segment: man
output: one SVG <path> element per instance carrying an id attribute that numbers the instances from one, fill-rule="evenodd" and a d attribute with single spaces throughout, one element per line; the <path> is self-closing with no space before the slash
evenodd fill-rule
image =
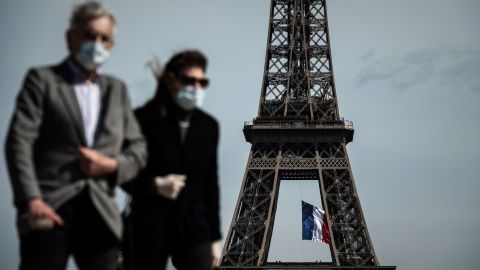
<path id="1" fill-rule="evenodd" d="M 99 68 L 107 59 L 114 44 L 115 17 L 103 6 L 95 2 L 87 2 L 75 8 L 66 35 L 69 53 L 69 57 L 59 65 L 32 69 L 28 73 L 19 94 L 7 137 L 5 148 L 8 168 L 18 214 L 17 222 L 20 238 L 21 269 L 65 269 L 69 254 L 73 256 L 80 269 L 115 269 L 115 252 L 122 233 L 122 225 L 118 209 L 114 200 L 114 190 L 116 186 L 133 179 L 146 162 L 146 146 L 130 106 L 125 86 L 120 80 L 100 73 Z"/>

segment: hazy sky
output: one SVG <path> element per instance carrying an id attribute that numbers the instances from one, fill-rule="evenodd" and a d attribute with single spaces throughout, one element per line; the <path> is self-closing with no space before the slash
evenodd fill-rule
<path id="1" fill-rule="evenodd" d="M 480 120 L 480 37 L 478 30 L 480 23 L 480 1 L 476 0 L 329 0 L 328 9 L 335 78 L 341 115 L 355 123 L 355 140 L 347 147 L 363 210 L 377 255 L 382 265 L 397 265 L 399 269 L 476 269 L 480 263 L 478 252 L 480 220 Z M 212 81 L 204 107 L 221 122 L 220 170 L 223 234 L 226 235 L 241 184 L 250 145 L 244 141 L 242 132 L 243 122 L 256 116 L 263 72 L 270 0 L 120 0 L 104 2 L 116 13 L 118 21 L 118 38 L 111 58 L 104 70 L 125 80 L 134 105 L 140 105 L 153 94 L 155 83 L 145 64 L 155 54 L 165 61 L 173 53 L 186 48 L 199 48 L 208 55 L 210 62 L 208 74 Z M 0 26 L 2 38 L 0 45 L 0 82 L 2 94 L 0 101 L 0 140 L 3 144 L 15 98 L 26 70 L 32 66 L 59 63 L 66 55 L 64 35 L 72 5 L 83 1 L 53 1 L 2 0 L 0 8 Z M 313 183 L 288 182 L 281 185 L 277 217 L 269 260 L 275 261 L 326 260 L 324 244 L 300 241 L 300 199 L 319 205 L 320 200 Z M 18 262 L 18 243 L 15 231 L 11 192 L 2 155 L 0 159 L 0 269 L 15 269 Z"/>

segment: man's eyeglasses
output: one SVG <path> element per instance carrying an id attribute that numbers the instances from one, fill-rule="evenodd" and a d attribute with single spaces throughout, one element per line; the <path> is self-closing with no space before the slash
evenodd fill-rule
<path id="1" fill-rule="evenodd" d="M 198 83 L 203 88 L 207 88 L 209 84 L 209 79 L 206 78 L 200 79 L 186 75 L 184 75 L 180 77 L 180 81 L 185 85 L 194 85 Z"/>

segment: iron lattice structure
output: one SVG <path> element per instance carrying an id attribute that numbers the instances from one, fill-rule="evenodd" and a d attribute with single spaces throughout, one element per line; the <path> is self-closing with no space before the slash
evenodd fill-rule
<path id="1" fill-rule="evenodd" d="M 353 139 L 353 124 L 339 117 L 332 66 L 326 6 L 325 0 L 271 0 L 268 40 L 262 89 L 259 104 L 258 116 L 252 121 L 245 123 L 244 132 L 246 139 L 252 145 L 244 178 L 218 269 L 395 269 L 395 267 L 380 267 L 378 263 L 361 208 L 354 182 L 345 145 Z M 327 224 L 331 234 L 330 248 L 332 257 L 332 263 L 268 263 L 267 260 L 273 227 L 280 184 L 280 180 L 318 180 L 322 203 L 327 216 Z"/>

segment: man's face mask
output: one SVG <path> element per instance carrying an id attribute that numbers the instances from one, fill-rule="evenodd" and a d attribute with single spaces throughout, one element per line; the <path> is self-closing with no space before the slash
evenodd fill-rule
<path id="1" fill-rule="evenodd" d="M 89 70 L 97 70 L 100 66 L 104 64 L 110 55 L 110 53 L 101 43 L 93 41 L 85 41 L 81 46 L 79 52 L 75 55 L 75 59 L 86 69 Z"/>

